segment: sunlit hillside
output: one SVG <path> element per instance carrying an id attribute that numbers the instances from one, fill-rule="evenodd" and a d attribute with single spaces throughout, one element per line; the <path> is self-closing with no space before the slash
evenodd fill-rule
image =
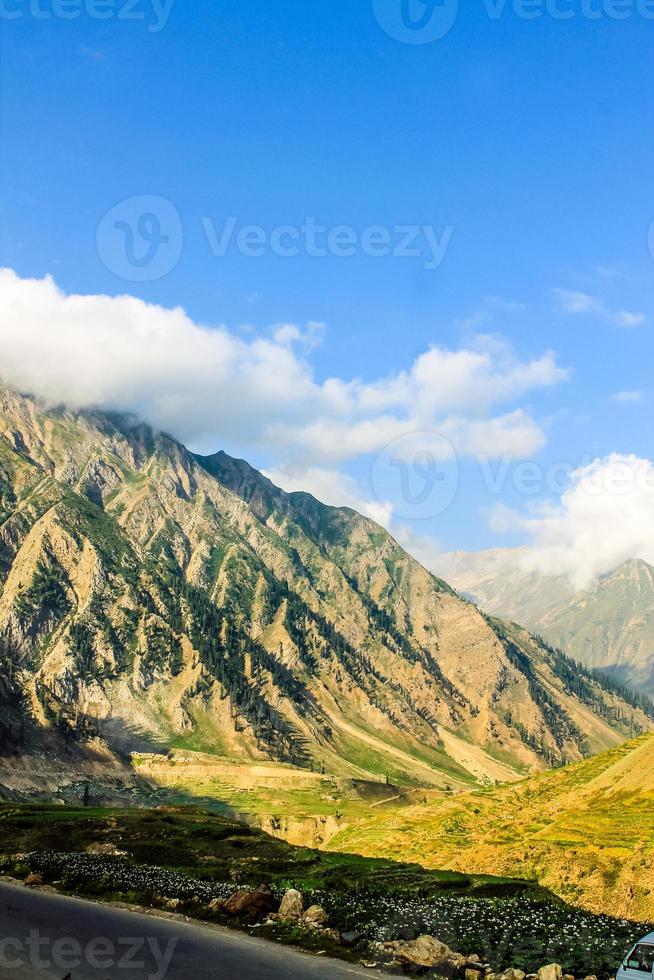
<path id="1" fill-rule="evenodd" d="M 403 811 L 385 815 L 341 833 L 329 846 L 373 856 L 401 856 L 429 867 L 514 875 L 534 879 L 568 900 L 593 910 L 644 919 L 654 917 L 654 736 L 645 736 L 580 764 L 533 777 L 522 782 L 448 800 L 413 806 Z"/>

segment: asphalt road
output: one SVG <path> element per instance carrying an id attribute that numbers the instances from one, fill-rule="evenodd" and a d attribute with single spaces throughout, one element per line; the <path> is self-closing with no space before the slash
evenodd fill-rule
<path id="1" fill-rule="evenodd" d="M 350 980 L 356 977 L 373 977 L 380 974 L 342 962 L 306 954 L 234 931 L 150 916 L 77 899 L 44 893 L 0 882 L 0 977 L 15 980 L 183 980 Z"/>

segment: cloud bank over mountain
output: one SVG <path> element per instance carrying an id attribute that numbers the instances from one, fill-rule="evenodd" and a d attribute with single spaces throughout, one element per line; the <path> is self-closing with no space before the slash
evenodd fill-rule
<path id="1" fill-rule="evenodd" d="M 403 369 L 379 378 L 319 377 L 311 359 L 323 336 L 322 325 L 279 324 L 258 335 L 196 323 L 181 308 L 167 309 L 130 296 L 66 295 L 51 278 L 25 280 L 9 269 L 0 270 L 0 379 L 54 404 L 131 412 L 207 452 L 225 445 L 269 455 L 268 474 L 287 490 L 307 489 L 330 504 L 353 506 L 391 529 L 428 566 L 431 536 L 396 519 L 393 500 L 375 499 L 342 466 L 371 457 L 399 438 L 398 452 L 416 453 L 423 433 L 437 433 L 457 456 L 531 458 L 546 444 L 544 428 L 519 401 L 537 390 L 559 385 L 570 376 L 549 350 L 530 360 L 521 360 L 504 339 L 488 336 L 477 337 L 456 349 L 432 346 Z M 649 460 L 615 454 L 576 470 L 559 502 L 534 504 L 522 512 L 497 505 L 491 523 L 495 532 L 522 530 L 529 543 L 521 561 L 545 574 L 567 574 L 577 588 L 633 556 L 654 562 L 654 466 Z"/>
<path id="2" fill-rule="evenodd" d="M 23 279 L 7 268 L 0 273 L 0 372 L 4 381 L 55 403 L 134 412 L 181 439 L 210 448 L 227 443 L 248 449 L 265 447 L 274 455 L 276 464 L 286 468 L 337 467 L 345 461 L 377 452 L 395 438 L 418 431 L 439 431 L 459 454 L 530 456 L 541 448 L 546 439 L 539 422 L 517 403 L 526 393 L 559 384 L 569 376 L 550 351 L 526 362 L 518 358 L 508 344 L 495 338 L 478 338 L 458 350 L 432 346 L 403 370 L 374 380 L 340 377 L 318 379 L 309 358 L 321 331 L 314 323 L 304 330 L 292 324 L 277 325 L 264 336 L 244 336 L 221 325 L 211 327 L 194 322 L 181 308 L 167 309 L 130 296 L 66 295 L 51 278 Z"/>
<path id="3" fill-rule="evenodd" d="M 575 470 L 571 476 L 569 488 L 563 493 L 559 502 L 536 505 L 522 513 L 499 505 L 492 514 L 492 525 L 497 532 L 522 528 L 529 540 L 529 547 L 520 551 L 519 560 L 526 571 L 535 571 L 547 575 L 567 575 L 576 589 L 583 589 L 597 576 L 612 571 L 629 558 L 640 558 L 650 563 L 654 562 L 654 463 L 648 459 L 616 453 Z"/>

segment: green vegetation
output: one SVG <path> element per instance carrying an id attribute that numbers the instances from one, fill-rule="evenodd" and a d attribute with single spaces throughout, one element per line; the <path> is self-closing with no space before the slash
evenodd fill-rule
<path id="1" fill-rule="evenodd" d="M 295 847 L 198 808 L 162 808 L 153 811 L 39 806 L 0 805 L 0 870 L 24 876 L 34 872 L 64 891 L 107 900 L 122 900 L 160 908 L 174 899 L 186 915 L 239 925 L 207 906 L 213 898 L 225 898 L 237 888 L 269 883 L 278 901 L 288 887 L 298 888 L 309 902 L 322 904 L 336 930 L 356 930 L 362 937 L 356 949 L 348 952 L 332 936 L 309 934 L 289 925 L 273 924 L 257 929 L 260 935 L 356 959 L 362 956 L 388 962 L 379 944 L 389 939 L 410 939 L 427 931 L 465 954 L 479 953 L 498 970 L 519 965 L 531 971 L 553 959 L 578 976 L 594 973 L 607 978 L 631 942 L 642 932 L 642 926 L 580 912 L 554 900 L 548 893 L 525 881 L 427 870 L 417 866 L 347 854 L 333 854 Z M 121 851 L 124 856 L 98 856 L 87 851 L 99 847 Z"/>
<path id="2" fill-rule="evenodd" d="M 472 869 L 489 873 L 527 876 L 556 892 L 561 898 L 589 909 L 648 920 L 654 917 L 654 889 L 646 871 L 654 862 L 654 736 L 648 735 L 579 764 L 532 777 L 522 782 L 380 814 L 367 822 L 345 829 L 330 842 L 330 848 L 389 858 L 410 859 L 432 867 L 448 867 L 465 872 Z"/>
<path id="3" fill-rule="evenodd" d="M 19 619 L 25 624 L 37 622 L 46 623 L 56 622 L 64 617 L 71 607 L 69 596 L 65 584 L 67 579 L 63 570 L 53 559 L 50 563 L 41 558 L 36 567 L 29 587 L 20 593 L 16 602 L 16 611 Z"/>
<path id="4" fill-rule="evenodd" d="M 12 436 L 0 441 L 0 480 L 4 520 L 0 545 L 0 633 L 6 640 L 7 681 L 0 687 L 0 708 L 11 720 L 11 745 L 21 742 L 25 751 L 66 753 L 71 739 L 105 738 L 106 758 L 145 749 L 194 748 L 249 763 L 272 761 L 343 778 L 389 780 L 401 789 L 426 785 L 443 791 L 517 777 L 528 769 L 559 765 L 618 743 L 623 735 L 650 727 L 640 703 L 630 703 L 594 679 L 574 684 L 568 664 L 518 627 L 494 625 L 411 558 L 382 528 L 351 510 L 328 508 L 306 494 L 287 495 L 246 463 L 221 454 L 206 460 L 195 457 L 172 439 L 131 420 L 94 412 L 52 411 L 28 397 L 3 389 L 3 429 Z"/>

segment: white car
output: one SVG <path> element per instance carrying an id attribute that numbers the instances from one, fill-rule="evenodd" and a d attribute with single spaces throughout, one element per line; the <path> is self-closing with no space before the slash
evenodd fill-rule
<path id="1" fill-rule="evenodd" d="M 618 970 L 615 980 L 644 980 L 648 977 L 654 980 L 654 932 L 644 937 L 635 945 Z"/>

